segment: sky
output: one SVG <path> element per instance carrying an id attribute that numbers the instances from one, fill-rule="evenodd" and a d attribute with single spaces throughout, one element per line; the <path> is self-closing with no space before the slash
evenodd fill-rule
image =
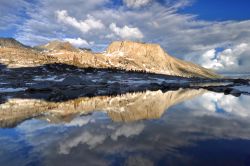
<path id="1" fill-rule="evenodd" d="M 25 44 L 33 46 L 47 43 L 52 40 L 60 40 L 67 41 L 78 47 L 85 47 L 90 48 L 95 51 L 104 51 L 107 46 L 114 40 L 128 40 L 153 43 L 158 43 L 171 55 L 181 59 L 193 62 L 221 73 L 250 73 L 250 12 L 249 8 L 250 4 L 250 0 L 222 0 L 218 1 L 204 0 L 93 0 L 89 1 L 83 0 L 0 0 L 0 37 L 13 37 Z"/>

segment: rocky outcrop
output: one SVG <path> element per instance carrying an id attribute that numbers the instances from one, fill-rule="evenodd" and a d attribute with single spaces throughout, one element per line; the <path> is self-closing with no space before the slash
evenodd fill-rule
<path id="1" fill-rule="evenodd" d="M 155 44 L 148 44 L 136 42 L 128 41 L 118 41 L 111 43 L 104 53 L 94 53 L 90 51 L 84 51 L 80 49 L 74 48 L 71 44 L 67 42 L 53 41 L 43 46 L 35 47 L 43 50 L 39 52 L 39 49 L 23 49 L 8 47 L 0 49 L 0 63 L 3 63 L 4 65 L 21 66 L 32 66 L 41 64 L 52 63 L 63 63 L 79 67 L 86 68 L 108 68 L 131 71 L 135 71 L 153 73 L 161 74 L 184 77 L 191 77 L 214 78 L 220 78 L 220 76 L 209 70 L 189 62 L 184 61 L 173 57 L 167 54 L 159 45 Z"/>
<path id="2" fill-rule="evenodd" d="M 164 93 L 161 91 L 151 91 L 135 93 L 128 93 L 123 95 L 117 96 L 99 96 L 90 98 L 84 97 L 64 102 L 47 102 L 42 100 L 28 99 L 11 99 L 7 102 L 0 105 L 0 127 L 11 127 L 16 125 L 27 119 L 34 118 L 40 118 L 45 119 L 49 122 L 54 123 L 61 123 L 65 121 L 69 121 L 75 117 L 79 115 L 85 115 L 97 111 L 105 112 L 114 121 L 133 121 L 145 119 L 151 119 L 160 118 L 163 113 L 171 106 L 199 95 L 205 92 L 204 90 L 181 89 L 176 91 L 169 91 Z"/>
<path id="3" fill-rule="evenodd" d="M 64 42 L 56 40 L 54 41 L 52 41 L 44 45 L 38 46 L 36 47 L 44 50 L 57 51 L 64 50 L 66 51 L 70 51 L 72 52 L 77 51 L 75 52 L 79 51 L 78 49 L 73 46 L 68 42 Z"/>

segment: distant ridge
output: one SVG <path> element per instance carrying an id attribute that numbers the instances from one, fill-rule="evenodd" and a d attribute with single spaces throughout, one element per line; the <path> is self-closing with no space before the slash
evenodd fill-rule
<path id="1" fill-rule="evenodd" d="M 87 51 L 76 48 L 68 42 L 64 42 L 56 40 L 34 48 L 24 50 L 18 48 L 28 47 L 11 38 L 6 39 L 1 39 L 0 43 L 3 47 L 0 50 L 0 62 L 8 66 L 11 62 L 11 66 L 33 66 L 38 64 L 57 63 L 62 63 L 83 68 L 102 68 L 117 69 L 121 70 L 143 72 L 161 74 L 174 76 L 187 77 L 191 78 L 195 77 L 206 78 L 223 78 L 221 76 L 208 69 L 202 67 L 193 63 L 182 60 L 169 55 L 160 45 L 156 44 L 145 43 L 129 41 L 113 41 L 108 47 L 104 53 L 94 53 L 89 50 Z"/>
<path id="2" fill-rule="evenodd" d="M 52 41 L 44 45 L 38 46 L 36 47 L 38 48 L 47 50 L 51 50 L 56 51 L 57 49 L 57 51 L 61 50 L 74 51 L 80 51 L 68 42 L 58 41 L 60 40 L 55 40 L 53 41 Z"/>
<path id="3" fill-rule="evenodd" d="M 23 44 L 16 40 L 17 39 L 11 38 L 0 38 L 0 47 L 8 47 L 23 48 L 30 48 L 30 47 Z"/>

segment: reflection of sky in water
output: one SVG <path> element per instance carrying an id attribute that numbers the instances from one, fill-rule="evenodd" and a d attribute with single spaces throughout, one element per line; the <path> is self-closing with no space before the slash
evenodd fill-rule
<path id="1" fill-rule="evenodd" d="M 248 107 L 250 102 L 250 97 L 246 96 L 242 96 L 238 98 L 209 92 L 170 108 L 165 113 L 160 119 L 149 120 L 126 123 L 118 122 L 112 122 L 105 113 L 97 112 L 90 115 L 78 117 L 73 120 L 69 123 L 62 124 L 50 124 L 44 121 L 35 119 L 26 121 L 12 129 L 0 129 L 0 165 L 25 165 L 29 164 L 44 165 L 120 165 L 169 165 L 184 164 L 199 165 L 204 162 L 208 165 L 225 165 L 230 163 L 233 165 L 250 165 L 250 111 Z"/>

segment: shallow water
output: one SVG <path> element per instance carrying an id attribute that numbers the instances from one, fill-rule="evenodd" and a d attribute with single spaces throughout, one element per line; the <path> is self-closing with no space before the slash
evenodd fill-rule
<path id="1" fill-rule="evenodd" d="M 211 92 L 204 90 L 180 89 L 175 91 L 150 91 L 134 93 L 128 93 L 116 96 L 107 96 L 83 97 L 61 102 L 52 102 L 35 99 L 10 99 L 0 105 L 1 122 L 0 137 L 0 165 L 118 165 L 231 165 L 250 165 L 250 112 L 249 108 L 250 96 L 242 95 L 238 97 Z"/>

